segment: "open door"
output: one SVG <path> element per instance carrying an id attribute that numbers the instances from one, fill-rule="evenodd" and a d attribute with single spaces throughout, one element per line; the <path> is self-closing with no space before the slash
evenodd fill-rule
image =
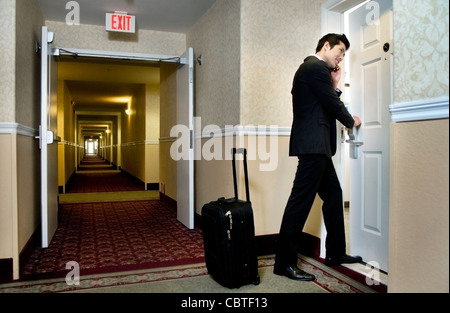
<path id="1" fill-rule="evenodd" d="M 177 71 L 177 124 L 189 131 L 189 145 L 188 150 L 184 157 L 177 161 L 177 219 L 190 229 L 194 229 L 194 137 L 194 53 L 193 48 L 189 48 L 180 58 L 180 66 Z"/>
<path id="2" fill-rule="evenodd" d="M 57 216 L 58 208 L 58 165 L 57 161 L 58 153 L 58 137 L 56 136 L 57 128 L 57 65 L 53 55 L 52 45 L 54 33 L 48 31 L 46 27 L 42 27 L 41 36 L 41 124 L 39 128 L 39 144 L 41 152 L 41 233 L 42 237 L 41 242 L 42 247 L 47 248 L 58 226 L 58 220 Z"/>
<path id="3" fill-rule="evenodd" d="M 348 139 L 350 154 L 350 254 L 361 255 L 364 261 L 381 270 L 388 271 L 389 185 L 389 141 L 390 119 L 389 106 L 392 102 L 392 90 L 393 28 L 392 0 L 382 1 L 370 1 L 349 14 L 349 39 L 351 43 L 350 56 L 350 101 L 352 114 L 359 116 L 362 122 L 361 128 L 353 130 L 354 138 Z"/>

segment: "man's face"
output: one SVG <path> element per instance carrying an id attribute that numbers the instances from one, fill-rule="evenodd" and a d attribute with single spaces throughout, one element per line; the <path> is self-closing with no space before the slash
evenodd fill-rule
<path id="1" fill-rule="evenodd" d="M 330 48 L 330 45 L 327 41 L 325 44 L 325 56 L 324 61 L 328 64 L 330 68 L 337 68 L 339 63 L 343 60 L 344 56 L 345 56 L 346 48 L 344 43 L 340 42 L 332 48 Z"/>

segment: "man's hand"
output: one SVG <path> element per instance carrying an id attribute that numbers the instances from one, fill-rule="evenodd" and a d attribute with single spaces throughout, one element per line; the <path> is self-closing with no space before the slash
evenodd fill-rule
<path id="1" fill-rule="evenodd" d="M 361 121 L 359 117 L 354 115 L 353 118 L 355 122 L 354 125 L 354 127 L 359 127 L 361 125 Z"/>
<path id="2" fill-rule="evenodd" d="M 331 70 L 331 75 L 333 83 L 334 89 L 336 89 L 338 87 L 342 72 L 340 67 L 338 65 L 337 67 Z"/>

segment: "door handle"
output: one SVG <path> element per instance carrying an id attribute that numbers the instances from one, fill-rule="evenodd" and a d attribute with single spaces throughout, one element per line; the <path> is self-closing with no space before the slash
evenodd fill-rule
<path id="1" fill-rule="evenodd" d="M 361 141 L 355 141 L 356 137 L 354 133 L 353 134 L 353 129 L 348 129 L 347 133 L 349 138 L 349 139 L 345 141 L 350 144 L 350 152 L 349 150 L 350 158 L 353 159 L 358 159 L 358 150 L 357 148 L 362 145 L 363 145 L 363 142 Z"/>
<path id="2" fill-rule="evenodd" d="M 44 143 L 48 144 L 52 144 L 53 143 L 55 139 L 54 132 L 50 130 L 48 130 L 47 129 L 46 134 L 42 134 L 42 128 L 40 124 L 39 126 L 39 135 L 34 137 L 36 138 L 34 139 L 39 139 L 39 147 L 41 150 L 43 142 Z M 58 140 L 58 136 L 57 138 L 57 142 Z M 60 142 L 60 139 L 59 140 Z"/>
<path id="3" fill-rule="evenodd" d="M 352 128 L 348 128 L 347 131 L 347 135 L 348 133 L 349 140 L 355 140 L 355 136 Z M 348 143 L 348 140 L 347 141 Z"/>

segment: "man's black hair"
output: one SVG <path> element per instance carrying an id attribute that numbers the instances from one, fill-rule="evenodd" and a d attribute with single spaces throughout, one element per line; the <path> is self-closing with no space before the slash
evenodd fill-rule
<path id="1" fill-rule="evenodd" d="M 316 53 L 320 51 L 326 42 L 329 42 L 330 46 L 330 48 L 334 48 L 333 47 L 341 42 L 346 46 L 347 51 L 350 47 L 350 43 L 345 35 L 346 34 L 341 34 L 329 33 L 321 38 L 318 43 L 316 50 Z"/>

